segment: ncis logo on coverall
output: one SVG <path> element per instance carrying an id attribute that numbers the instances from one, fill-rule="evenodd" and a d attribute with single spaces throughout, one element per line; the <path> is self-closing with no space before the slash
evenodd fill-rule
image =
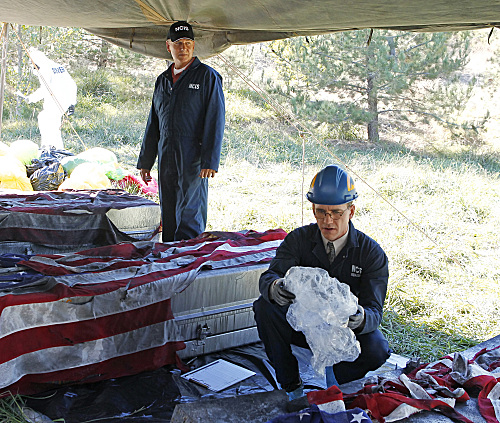
<path id="1" fill-rule="evenodd" d="M 351 270 L 351 277 L 355 277 L 357 278 L 361 277 L 362 272 L 362 268 L 358 266 L 354 265 L 352 265 Z"/>
<path id="2" fill-rule="evenodd" d="M 200 89 L 200 84 L 190 83 L 188 86 L 189 89 L 193 89 L 198 90 Z"/>

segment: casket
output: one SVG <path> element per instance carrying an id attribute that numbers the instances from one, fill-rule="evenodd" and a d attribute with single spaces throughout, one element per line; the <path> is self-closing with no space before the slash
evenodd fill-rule
<path id="1" fill-rule="evenodd" d="M 114 244 L 66 254 L 37 254 L 32 257 L 0 254 L 0 335 L 0 390 L 23 394 L 42 392 L 62 384 L 92 382 L 152 370 L 170 364 L 180 364 L 180 359 L 252 343 L 258 340 L 251 304 L 259 296 L 258 285 L 259 276 L 265 270 L 286 233 L 280 229 L 261 232 L 248 231 L 244 233 L 222 232 L 205 233 L 194 239 L 170 243 L 157 243 L 150 241 Z"/>

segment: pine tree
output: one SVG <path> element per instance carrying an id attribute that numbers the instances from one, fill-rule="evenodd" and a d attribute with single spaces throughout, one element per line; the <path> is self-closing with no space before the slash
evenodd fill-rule
<path id="1" fill-rule="evenodd" d="M 300 117 L 307 117 L 314 121 L 338 124 L 344 122 L 366 125 L 369 141 L 379 141 L 379 117 L 384 113 L 396 119 L 407 119 L 410 114 L 449 123 L 452 113 L 463 106 L 473 82 L 458 84 L 458 71 L 466 65 L 470 47 L 470 34 L 466 32 L 450 33 L 417 33 L 382 30 L 362 30 L 311 37 L 299 37 L 271 43 L 281 83 L 276 84 L 277 89 Z"/>

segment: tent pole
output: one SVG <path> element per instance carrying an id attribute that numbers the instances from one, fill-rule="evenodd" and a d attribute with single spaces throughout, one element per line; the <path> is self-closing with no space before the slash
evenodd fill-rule
<path id="1" fill-rule="evenodd" d="M 0 39 L 3 39 L 2 58 L 1 72 L 0 81 L 0 137 L 1 139 L 2 128 L 4 97 L 5 88 L 5 84 L 7 65 L 7 60 L 8 38 L 8 23 L 4 23 L 2 30 L 2 35 Z"/>

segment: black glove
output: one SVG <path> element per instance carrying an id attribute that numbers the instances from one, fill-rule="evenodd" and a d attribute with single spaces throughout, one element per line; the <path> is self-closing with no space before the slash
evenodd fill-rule
<path id="1" fill-rule="evenodd" d="M 295 300 L 295 295 L 284 288 L 284 279 L 280 278 L 275 280 L 269 287 L 269 297 L 271 301 L 281 306 L 285 306 L 291 304 L 294 298 Z"/>
<path id="2" fill-rule="evenodd" d="M 357 312 L 353 315 L 350 316 L 348 322 L 347 326 L 352 330 L 358 329 L 364 325 L 365 317 L 365 313 L 364 308 L 360 305 L 358 303 L 358 308 Z"/>
<path id="3" fill-rule="evenodd" d="M 75 110 L 75 106 L 74 105 L 70 105 L 67 110 L 67 115 L 69 116 L 73 115 Z"/>

